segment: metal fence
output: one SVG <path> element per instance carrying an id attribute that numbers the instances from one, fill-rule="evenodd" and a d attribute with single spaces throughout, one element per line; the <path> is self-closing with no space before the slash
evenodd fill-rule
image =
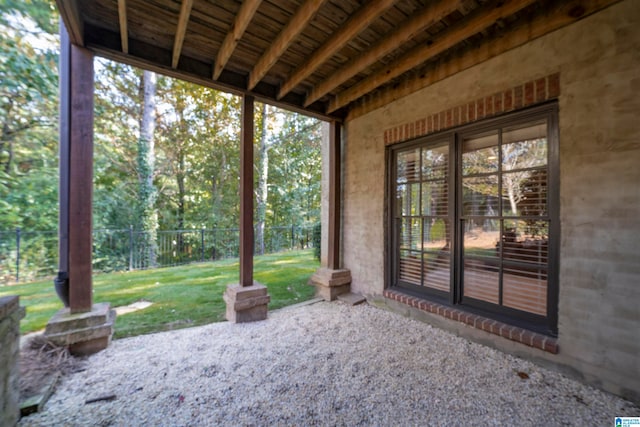
<path id="1" fill-rule="evenodd" d="M 156 231 L 155 250 L 152 250 L 153 240 L 148 233 L 131 229 L 97 229 L 93 231 L 93 269 L 97 272 L 106 272 L 165 267 L 237 257 L 239 250 L 239 229 L 235 228 L 168 230 Z M 58 251 L 58 231 L 25 231 L 17 229 L 13 231 L 0 231 L 0 285 L 29 281 L 55 275 L 57 271 Z M 264 253 L 274 253 L 288 250 L 309 248 L 313 246 L 312 227 L 281 226 L 264 228 Z M 260 248 L 259 242 L 256 241 L 255 248 Z"/>

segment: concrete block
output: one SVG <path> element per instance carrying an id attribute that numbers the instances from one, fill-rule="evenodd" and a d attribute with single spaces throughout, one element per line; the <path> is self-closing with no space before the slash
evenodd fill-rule
<path id="1" fill-rule="evenodd" d="M 238 284 L 228 286 L 223 296 L 223 298 L 226 303 L 226 317 L 228 321 L 235 323 L 241 323 L 265 320 L 267 316 L 270 299 L 267 288 L 258 282 L 254 282 L 252 286 L 243 287 Z"/>
<path id="2" fill-rule="evenodd" d="M 346 269 L 333 270 L 322 267 L 311 276 L 310 282 L 316 287 L 316 295 L 328 301 L 333 301 L 340 295 L 350 292 L 351 274 L 350 270 Z"/>
<path id="3" fill-rule="evenodd" d="M 116 315 L 115 310 L 111 310 L 108 302 L 94 305 L 90 312 L 71 314 L 68 308 L 63 308 L 54 315 L 47 325 L 44 336 L 56 345 L 67 346 L 72 354 L 81 356 L 92 354 L 102 350 L 108 346 L 113 334 Z"/>

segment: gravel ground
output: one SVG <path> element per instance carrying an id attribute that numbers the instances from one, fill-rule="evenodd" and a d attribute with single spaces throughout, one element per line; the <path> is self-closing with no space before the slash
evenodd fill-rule
<path id="1" fill-rule="evenodd" d="M 114 341 L 108 349 L 89 358 L 86 370 L 65 378 L 42 412 L 22 419 L 19 426 L 133 426 L 346 425 L 499 425 L 540 426 L 567 425 L 602 426 L 613 425 L 614 416 L 640 416 L 640 409 L 629 402 L 582 384 L 523 360 L 471 342 L 425 324 L 367 305 L 351 307 L 341 303 L 321 303 L 271 312 L 268 321 L 237 325 L 222 323 Z M 88 399 L 114 394 L 116 399 L 86 404 Z"/>

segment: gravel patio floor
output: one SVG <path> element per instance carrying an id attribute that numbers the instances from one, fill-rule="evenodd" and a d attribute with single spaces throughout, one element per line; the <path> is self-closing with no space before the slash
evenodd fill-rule
<path id="1" fill-rule="evenodd" d="M 108 349 L 89 358 L 86 370 L 65 378 L 42 412 L 21 419 L 19 426 L 154 426 L 379 425 L 383 426 L 470 425 L 495 425 L 542 426 L 567 425 L 600 426 L 613 425 L 614 416 L 640 416 L 640 408 L 627 401 L 585 385 L 526 361 L 466 340 L 430 326 L 365 304 L 353 307 L 340 303 L 320 303 L 271 312 L 267 321 L 245 324 L 216 323 L 200 327 L 117 340 Z M 115 394 L 114 400 L 86 403 L 88 399 Z"/>

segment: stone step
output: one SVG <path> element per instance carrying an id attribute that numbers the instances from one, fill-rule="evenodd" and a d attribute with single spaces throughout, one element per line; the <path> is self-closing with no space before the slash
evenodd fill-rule
<path id="1" fill-rule="evenodd" d="M 337 296 L 337 299 L 348 304 L 353 306 L 356 305 L 360 304 L 366 301 L 366 298 L 358 294 L 357 294 L 349 292 Z"/>

